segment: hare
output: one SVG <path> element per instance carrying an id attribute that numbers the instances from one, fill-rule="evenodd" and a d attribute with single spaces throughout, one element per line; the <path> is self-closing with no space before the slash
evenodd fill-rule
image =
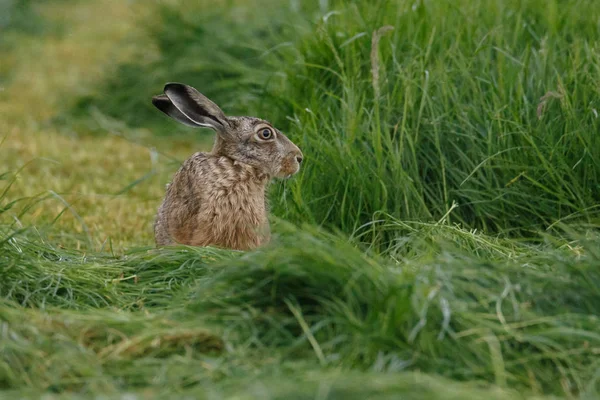
<path id="1" fill-rule="evenodd" d="M 179 122 L 191 127 L 208 127 L 216 131 L 216 138 L 211 153 L 197 152 L 184 162 L 167 186 L 165 198 L 159 208 L 154 225 L 156 246 L 179 244 L 197 246 L 211 246 L 239 250 L 251 250 L 267 243 L 270 239 L 266 193 L 267 186 L 273 178 L 288 178 L 298 172 L 303 159 L 302 151 L 282 133 L 265 120 L 253 117 L 227 117 L 217 105 L 194 88 L 181 83 L 167 83 L 164 88 L 164 93 L 153 97 L 152 102 L 159 110 Z"/>

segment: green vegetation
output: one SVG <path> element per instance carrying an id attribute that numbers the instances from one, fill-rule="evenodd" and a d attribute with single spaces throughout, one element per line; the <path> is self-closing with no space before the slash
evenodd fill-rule
<path id="1" fill-rule="evenodd" d="M 593 0 L 426 1 L 380 0 L 373 1 L 175 0 L 148 3 L 113 0 L 33 0 L 1 4 L 0 35 L 0 158 L 0 393 L 3 397 L 92 398 L 207 398 L 430 399 L 597 398 L 600 392 L 600 55 L 600 10 Z M 273 242 L 263 249 L 246 253 L 210 248 L 154 249 L 151 225 L 165 185 L 182 159 L 211 145 L 212 133 L 178 126 L 153 109 L 149 100 L 169 81 L 187 82 L 217 101 L 230 114 L 261 115 L 286 132 L 302 149 L 307 161 L 296 178 L 272 185 Z"/>

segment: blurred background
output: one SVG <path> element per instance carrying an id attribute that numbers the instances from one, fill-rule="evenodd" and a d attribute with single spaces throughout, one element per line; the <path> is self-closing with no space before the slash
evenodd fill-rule
<path id="1" fill-rule="evenodd" d="M 0 149 L 3 169 L 13 171 L 23 168 L 11 189 L 11 199 L 47 198 L 23 216 L 22 224 L 44 226 L 52 222 L 51 236 L 78 246 L 82 243 L 104 243 L 109 236 L 115 243 L 152 244 L 152 223 L 167 182 L 182 161 L 196 151 L 209 150 L 214 139 L 211 130 L 189 130 L 167 119 L 151 105 L 151 96 L 161 93 L 165 82 L 178 81 L 194 85 L 220 104 L 229 115 L 254 114 L 273 119 L 287 129 L 291 123 L 281 116 L 290 111 L 293 99 L 281 100 L 269 91 L 270 80 L 280 80 L 268 66 L 267 54 L 275 36 L 288 22 L 282 14 L 301 6 L 292 2 L 281 7 L 265 7 L 278 2 L 244 1 L 78 1 L 74 0 L 28 1 L 3 0 L 0 4 L 0 94 L 0 130 L 4 137 Z"/>

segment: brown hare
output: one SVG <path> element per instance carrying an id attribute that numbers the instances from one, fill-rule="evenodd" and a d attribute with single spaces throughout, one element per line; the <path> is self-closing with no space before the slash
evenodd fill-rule
<path id="1" fill-rule="evenodd" d="M 299 148 L 267 121 L 253 117 L 227 117 L 217 105 L 192 87 L 178 83 L 167 83 L 164 88 L 164 94 L 153 97 L 152 104 L 175 120 L 192 127 L 210 127 L 217 133 L 212 151 L 208 153 L 198 152 L 185 161 L 167 186 L 166 195 L 158 211 L 154 227 L 155 239 L 158 246 L 178 244 L 197 246 L 212 246 L 240 250 L 250 250 L 267 243 L 270 239 L 266 193 L 267 185 L 273 177 L 286 178 L 298 173 L 303 156 Z"/>

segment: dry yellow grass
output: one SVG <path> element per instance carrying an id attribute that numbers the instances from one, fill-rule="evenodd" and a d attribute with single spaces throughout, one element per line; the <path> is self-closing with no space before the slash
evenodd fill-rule
<path id="1" fill-rule="evenodd" d="M 160 172 L 123 194 L 114 196 L 123 187 L 157 168 L 157 164 L 153 165 L 152 158 L 149 150 L 116 137 L 101 137 L 71 138 L 56 132 L 39 133 L 15 128 L 0 150 L 8 169 L 13 170 L 26 162 L 31 161 L 20 174 L 10 193 L 10 198 L 16 198 L 54 192 L 72 207 L 58 221 L 59 231 L 81 233 L 85 230 L 75 214 L 79 215 L 88 228 L 95 244 L 102 243 L 109 235 L 118 247 L 128 244 L 151 244 L 151 223 L 164 189 L 164 183 L 171 171 Z M 27 215 L 28 223 L 41 224 L 53 220 L 66 206 L 60 198 L 45 200 Z"/>

